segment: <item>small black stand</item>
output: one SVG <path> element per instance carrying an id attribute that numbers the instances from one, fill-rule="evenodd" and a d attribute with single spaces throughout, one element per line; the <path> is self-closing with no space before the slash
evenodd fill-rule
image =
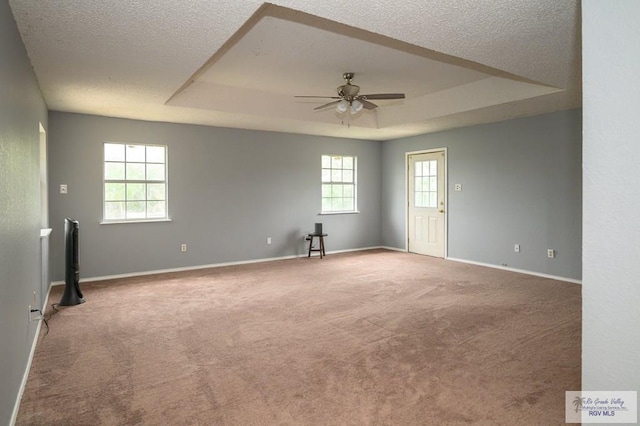
<path id="1" fill-rule="evenodd" d="M 321 260 L 325 256 L 326 256 L 325 252 L 324 239 L 328 234 L 324 233 L 312 233 L 308 234 L 309 246 L 308 257 L 311 257 L 311 251 L 315 251 L 319 252 Z M 313 242 L 314 238 L 318 238 L 319 242 L 319 247 L 316 249 L 313 248 Z"/>

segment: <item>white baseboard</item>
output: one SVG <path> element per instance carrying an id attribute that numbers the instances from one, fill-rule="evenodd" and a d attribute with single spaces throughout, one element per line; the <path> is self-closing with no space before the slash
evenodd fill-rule
<path id="1" fill-rule="evenodd" d="M 582 281 L 580 280 L 536 272 L 527 270 L 519 269 L 492 264 L 456 258 L 449 257 L 445 257 L 445 259 L 457 262 L 470 264 L 509 271 L 519 273 L 562 281 L 568 282 L 581 285 Z M 384 246 L 378 247 L 380 248 L 393 251 L 404 252 L 408 252 L 407 249 L 392 247 Z"/>
<path id="2" fill-rule="evenodd" d="M 583 281 L 574 279 L 558 276 L 519 269 L 497 265 L 455 258 L 450 258 L 449 256 L 446 260 L 486 267 L 519 273 L 551 279 L 555 280 L 568 282 L 581 285 Z"/>
<path id="3" fill-rule="evenodd" d="M 147 271 L 96 277 L 82 278 L 79 282 L 86 283 L 96 281 L 135 277 L 149 275 L 213 268 L 258 263 L 307 257 L 307 252 L 296 255 L 239 261 L 202 265 Z M 578 284 L 582 284 L 581 280 L 574 279 L 508 267 L 486 263 L 462 259 L 447 257 L 446 260 L 503 270 L 546 278 Z M 374 246 L 368 247 L 342 250 L 328 251 L 327 254 L 336 254 L 354 252 L 378 249 L 382 249 L 399 252 L 407 252 L 407 249 L 385 246 Z M 51 283 L 51 286 L 58 285 L 64 285 L 65 281 L 56 281 Z M 319 255 L 315 254 L 311 257 L 316 257 Z"/>
<path id="4" fill-rule="evenodd" d="M 14 426 L 15 424 L 26 385 L 37 345 L 43 320 L 39 319 L 37 325 L 28 360 L 14 405 L 13 412 L 9 424 L 10 426 Z M 51 289 L 51 284 L 47 290 L 47 294 L 42 308 L 43 310 L 42 315 L 44 316 L 48 302 Z"/>
<path id="5" fill-rule="evenodd" d="M 379 248 L 388 250 L 392 251 L 403 252 L 408 252 L 406 249 L 402 248 L 393 247 L 387 246 L 380 246 L 382 247 L 377 247 Z"/>
<path id="6" fill-rule="evenodd" d="M 97 281 L 136 277 L 150 275 L 170 273 L 188 271 L 229 266 L 248 264 L 298 258 L 300 255 L 295 255 L 291 256 L 287 256 L 272 258 L 258 259 L 232 262 L 228 262 L 213 264 L 189 266 L 185 267 L 171 268 L 158 270 L 144 271 L 129 273 L 83 278 L 79 279 L 81 283 L 85 283 Z M 65 281 L 56 281 L 51 283 L 54 285 L 64 285 Z"/>
<path id="7" fill-rule="evenodd" d="M 327 254 L 336 254 L 354 252 L 365 251 L 379 249 L 383 249 L 386 247 L 378 246 L 370 246 L 372 247 L 367 247 L 351 249 L 339 250 L 331 251 L 327 251 Z M 307 257 L 306 252 L 304 256 L 305 257 Z"/>
<path id="8" fill-rule="evenodd" d="M 301 254 L 295 255 L 239 261 L 202 265 L 147 271 L 96 277 L 81 278 L 79 282 L 84 283 L 116 279 L 168 273 L 179 272 L 203 269 L 250 264 L 300 258 L 306 258 L 309 254 L 306 252 Z M 331 251 L 327 251 L 327 255 L 378 249 L 387 247 L 375 246 L 371 247 Z M 55 281 L 51 283 L 52 286 L 65 285 L 65 281 Z M 311 257 L 316 257 L 319 255 L 315 254 Z"/>

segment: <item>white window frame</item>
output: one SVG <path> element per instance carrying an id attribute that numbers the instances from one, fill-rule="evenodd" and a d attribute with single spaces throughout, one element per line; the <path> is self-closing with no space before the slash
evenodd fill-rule
<path id="1" fill-rule="evenodd" d="M 170 221 L 169 213 L 168 192 L 168 148 L 166 145 L 154 144 L 138 144 L 115 142 L 104 142 L 103 147 L 103 156 L 102 160 L 103 168 L 103 182 L 102 186 L 103 192 L 102 200 L 103 212 L 101 224 L 131 223 L 148 222 L 157 222 Z M 164 216 L 149 216 L 146 204 L 144 217 L 137 216 L 127 217 L 127 211 L 125 206 L 125 218 L 107 218 L 107 203 L 114 200 L 106 200 L 107 195 L 106 186 L 107 183 L 117 183 L 125 185 L 125 197 L 121 202 L 128 203 L 126 185 L 129 184 L 145 184 L 145 194 L 143 199 L 135 200 L 138 202 L 144 202 L 145 204 L 155 201 L 164 201 L 165 205 Z M 107 179 L 106 170 L 108 164 L 117 164 L 122 162 L 125 172 L 125 179 Z M 120 145 L 124 147 L 125 155 L 123 160 L 106 160 L 106 145 Z M 141 179 L 128 179 L 126 175 L 128 169 L 126 164 L 144 164 L 145 174 L 145 178 Z M 127 147 L 145 147 L 145 157 L 144 161 L 128 161 L 126 156 Z M 162 147 L 164 150 L 164 162 L 148 161 L 146 147 Z M 154 200 L 149 198 L 148 184 L 164 184 L 164 200 Z M 158 164 L 164 164 L 164 179 L 149 179 L 146 174 L 148 171 L 148 165 L 156 165 Z"/>
<path id="2" fill-rule="evenodd" d="M 348 214 L 359 213 L 357 202 L 357 192 L 358 187 L 357 182 L 357 156 L 353 155 L 332 155 L 321 155 L 321 215 L 340 214 Z M 352 197 L 347 197 L 327 196 L 326 191 L 326 186 L 343 186 L 342 192 L 345 187 L 352 186 Z M 351 198 L 352 200 L 352 208 L 343 209 L 338 207 L 333 207 L 327 208 L 326 200 L 329 199 L 333 200 Z M 346 157 L 352 160 L 352 168 L 334 167 L 334 159 L 340 158 L 341 165 Z M 345 181 L 342 177 L 344 172 L 352 171 L 352 179 Z M 327 168 L 326 161 L 330 162 Z"/>

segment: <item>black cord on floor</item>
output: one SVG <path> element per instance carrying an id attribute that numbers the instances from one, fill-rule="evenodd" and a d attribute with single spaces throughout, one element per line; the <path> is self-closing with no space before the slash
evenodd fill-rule
<path id="1" fill-rule="evenodd" d="M 54 303 L 51 305 L 52 311 L 48 317 L 48 318 L 43 314 L 41 312 L 41 317 L 46 327 L 45 336 L 49 334 L 50 328 L 48 322 L 54 314 L 58 313 L 60 311 L 55 307 L 59 304 L 58 303 Z M 36 311 L 40 312 L 42 311 L 38 310 Z"/>
<path id="2" fill-rule="evenodd" d="M 49 327 L 48 322 L 44 315 L 40 309 L 31 309 L 30 313 L 34 313 L 36 312 L 40 314 L 40 318 L 44 323 L 46 327 L 45 335 L 47 335 L 49 332 Z"/>
<path id="3" fill-rule="evenodd" d="M 48 335 L 50 329 L 49 326 L 47 319 L 42 314 L 42 320 L 44 323 L 46 327 L 45 335 Z"/>

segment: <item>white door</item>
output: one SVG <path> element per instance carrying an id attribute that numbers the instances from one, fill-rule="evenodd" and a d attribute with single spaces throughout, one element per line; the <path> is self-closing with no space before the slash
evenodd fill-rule
<path id="1" fill-rule="evenodd" d="M 427 153 L 409 155 L 408 168 L 408 251 L 415 253 L 444 258 L 445 254 L 445 151 Z"/>

